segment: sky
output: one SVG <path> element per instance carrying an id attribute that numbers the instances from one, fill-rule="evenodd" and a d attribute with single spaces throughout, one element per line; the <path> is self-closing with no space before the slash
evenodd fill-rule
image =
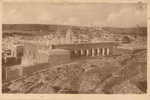
<path id="1" fill-rule="evenodd" d="M 129 3 L 79 3 L 66 4 L 60 3 L 61 4 L 44 3 L 24 3 L 14 2 L 12 3 L 4 3 L 3 6 L 3 11 L 2 20 L 3 24 L 58 24 L 73 25 L 90 26 L 88 25 L 100 26 L 119 27 L 130 27 L 143 26 L 147 26 L 146 16 L 147 10 L 146 11 L 147 8 L 145 4 Z"/>

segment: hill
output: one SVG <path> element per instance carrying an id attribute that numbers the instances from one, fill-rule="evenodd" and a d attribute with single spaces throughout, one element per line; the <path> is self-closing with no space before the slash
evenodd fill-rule
<path id="1" fill-rule="evenodd" d="M 147 27 L 138 27 L 124 28 L 119 28 L 107 27 L 103 27 L 103 29 L 113 33 L 120 34 L 130 34 L 128 35 L 132 34 L 136 35 L 147 36 Z"/>
<path id="2" fill-rule="evenodd" d="M 65 34 L 68 29 L 70 29 L 74 32 L 72 33 L 79 34 L 88 34 L 90 37 L 92 33 L 94 33 L 99 34 L 107 32 L 106 33 L 120 34 L 137 35 L 143 36 L 147 36 L 147 27 L 142 27 L 126 28 L 122 28 L 106 27 L 99 28 L 97 27 L 79 26 L 63 25 L 54 25 L 50 24 L 52 25 L 46 24 L 3 24 L 2 26 L 3 34 L 13 34 L 11 33 L 19 35 L 21 34 L 22 35 L 40 35 L 53 34 L 57 33 L 58 30 L 61 34 Z"/>

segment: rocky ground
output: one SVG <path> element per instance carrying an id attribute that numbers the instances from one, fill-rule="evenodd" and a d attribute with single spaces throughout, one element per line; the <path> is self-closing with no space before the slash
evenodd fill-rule
<path id="1" fill-rule="evenodd" d="M 146 53 L 145 49 L 140 51 L 134 51 L 132 55 L 126 54 L 122 56 L 105 58 L 80 60 L 78 60 L 72 63 L 55 66 L 53 68 L 45 69 L 47 70 L 32 75 L 17 81 L 6 84 L 5 89 L 4 87 L 3 92 L 10 93 L 76 93 L 100 93 L 107 94 L 120 93 L 118 94 L 127 93 L 136 93 L 140 94 L 142 93 L 146 93 L 147 84 L 146 69 Z"/>

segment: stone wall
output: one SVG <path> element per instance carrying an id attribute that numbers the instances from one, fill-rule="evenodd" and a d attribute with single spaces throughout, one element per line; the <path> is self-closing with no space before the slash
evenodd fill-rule
<path id="1" fill-rule="evenodd" d="M 25 44 L 24 47 L 24 55 L 22 59 L 22 65 L 28 66 L 29 65 L 33 65 L 43 63 L 47 63 L 48 61 L 48 54 L 46 53 L 38 52 L 40 51 L 40 47 L 39 49 L 38 45 L 32 44 Z"/>
<path id="2" fill-rule="evenodd" d="M 48 63 L 53 66 L 56 65 L 67 63 L 71 61 L 71 52 L 69 50 L 65 50 L 61 49 L 63 50 L 59 49 L 61 50 L 55 49 L 57 50 L 52 50 L 49 55 L 49 58 Z"/>

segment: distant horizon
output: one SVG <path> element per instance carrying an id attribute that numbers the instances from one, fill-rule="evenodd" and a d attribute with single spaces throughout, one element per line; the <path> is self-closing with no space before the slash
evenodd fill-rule
<path id="1" fill-rule="evenodd" d="M 92 25 L 94 26 L 90 25 L 83 25 L 85 26 L 81 25 L 76 25 L 62 24 L 40 24 L 28 23 L 22 24 L 16 23 L 18 24 L 14 24 L 10 23 L 12 24 L 1 24 L 4 25 L 50 25 L 63 26 L 69 26 L 82 27 L 95 27 L 102 28 L 106 27 L 111 28 L 135 28 L 139 27 L 143 28 L 147 28 L 147 26 L 140 26 L 138 25 L 134 27 L 120 27 L 106 26 L 98 26 Z"/>

